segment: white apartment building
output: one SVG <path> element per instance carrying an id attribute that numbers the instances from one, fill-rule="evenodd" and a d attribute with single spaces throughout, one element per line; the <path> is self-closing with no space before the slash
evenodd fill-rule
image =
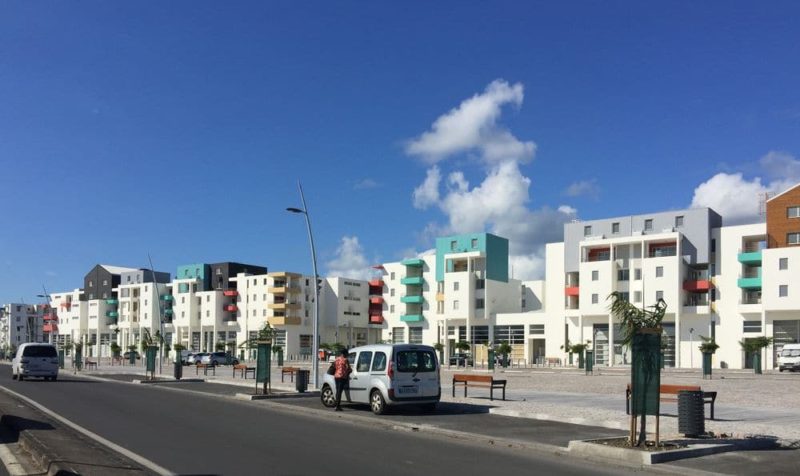
<path id="1" fill-rule="evenodd" d="M 72 291 L 55 293 L 49 295 L 51 308 L 56 310 L 58 319 L 55 330 L 56 335 L 55 340 L 59 345 L 70 344 L 76 342 L 83 342 L 88 331 L 88 307 L 85 302 L 81 301 L 82 289 L 75 289 Z"/>
<path id="2" fill-rule="evenodd" d="M 43 342 L 43 307 L 31 304 L 17 303 L 11 303 L 0 306 L 0 349 L 7 354 L 18 347 L 20 344 L 28 342 Z"/>

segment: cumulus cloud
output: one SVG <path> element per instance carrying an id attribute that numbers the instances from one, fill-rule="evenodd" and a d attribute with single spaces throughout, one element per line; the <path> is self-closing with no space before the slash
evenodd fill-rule
<path id="1" fill-rule="evenodd" d="M 568 205 L 560 205 L 557 210 L 561 213 L 568 215 L 576 216 L 577 214 L 577 209 Z"/>
<path id="2" fill-rule="evenodd" d="M 374 180 L 370 178 L 366 178 L 356 183 L 353 187 L 355 190 L 372 189 L 377 188 L 381 185 Z"/>
<path id="3" fill-rule="evenodd" d="M 433 123 L 432 128 L 407 144 L 406 151 L 409 155 L 418 156 L 431 163 L 436 163 L 446 159 L 451 155 L 469 151 L 476 151 L 482 160 L 488 163 L 506 160 L 528 161 L 533 158 L 536 147 L 532 141 L 523 142 L 519 140 L 507 130 L 496 124 L 504 105 L 521 106 L 524 97 L 523 86 L 519 83 L 512 85 L 502 80 L 496 80 L 487 86 L 484 92 L 465 100 L 457 107 L 440 117 Z"/>
<path id="4" fill-rule="evenodd" d="M 731 225 L 755 222 L 759 220 L 760 203 L 765 193 L 773 196 L 800 182 L 800 161 L 785 152 L 771 151 L 759 159 L 759 165 L 763 173 L 764 177 L 745 178 L 742 173 L 719 173 L 697 186 L 694 192 L 691 207 L 710 207 L 722 215 L 724 224 Z"/>
<path id="5" fill-rule="evenodd" d="M 371 276 L 370 265 L 364 254 L 363 249 L 357 237 L 344 236 L 336 252 L 335 258 L 327 263 L 329 277 L 344 277 L 356 279 L 367 279 Z"/>
<path id="6" fill-rule="evenodd" d="M 415 208 L 424 209 L 435 203 L 439 200 L 439 186 L 441 179 L 441 175 L 438 167 L 434 166 L 427 171 L 426 179 L 413 191 L 413 203 Z"/>
<path id="7" fill-rule="evenodd" d="M 595 178 L 590 180 L 583 180 L 570 184 L 564 192 L 565 195 L 572 197 L 587 196 L 594 199 L 598 199 L 600 191 Z"/>
<path id="8" fill-rule="evenodd" d="M 495 80 L 482 92 L 464 101 L 457 107 L 438 118 L 431 129 L 410 142 L 406 150 L 409 155 L 421 157 L 434 164 L 427 172 L 425 180 L 414 191 L 414 206 L 418 208 L 438 207 L 447 219 L 447 224 L 429 223 L 422 234 L 429 238 L 446 234 L 488 231 L 509 239 L 511 259 L 517 279 L 533 279 L 543 276 L 544 243 L 563 240 L 563 224 L 574 218 L 576 210 L 565 205 L 555 210 L 546 207 L 535 210 L 529 209 L 531 180 L 522 173 L 520 166 L 533 158 L 536 147 L 533 141 L 521 141 L 498 123 L 504 105 L 521 106 L 524 97 L 522 84 L 511 85 L 504 80 Z M 444 184 L 442 169 L 448 159 L 465 154 L 478 157 L 485 173 L 483 180 L 472 186 L 462 170 L 450 171 Z"/>

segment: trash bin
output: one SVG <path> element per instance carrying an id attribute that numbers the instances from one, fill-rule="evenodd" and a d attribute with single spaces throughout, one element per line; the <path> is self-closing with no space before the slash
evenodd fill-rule
<path id="1" fill-rule="evenodd" d="M 678 396 L 678 431 L 688 437 L 696 437 L 705 433 L 704 424 L 704 412 L 703 391 L 679 391 Z"/>
<path id="2" fill-rule="evenodd" d="M 307 392 L 308 383 L 310 372 L 309 370 L 298 370 L 296 376 L 295 383 L 296 381 L 296 388 L 297 392 L 302 393 Z"/>
<path id="3" fill-rule="evenodd" d="M 180 353 L 178 353 L 178 355 L 175 361 L 174 366 L 174 378 L 179 381 L 182 377 L 183 369 L 183 365 Z"/>
<path id="4" fill-rule="evenodd" d="M 494 370 L 495 368 L 495 354 L 494 350 L 489 350 L 488 353 L 488 369 L 490 370 Z"/>
<path id="5" fill-rule="evenodd" d="M 59 364 L 58 364 L 60 369 L 64 369 L 65 357 L 65 350 L 63 349 L 59 349 L 58 352 L 58 360 Z"/>
<path id="6" fill-rule="evenodd" d="M 594 351 L 588 350 L 586 351 L 585 372 L 587 374 L 593 373 L 594 355 Z"/>

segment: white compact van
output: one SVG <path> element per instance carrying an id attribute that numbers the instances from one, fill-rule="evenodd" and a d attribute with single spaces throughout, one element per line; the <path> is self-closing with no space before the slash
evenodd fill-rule
<path id="1" fill-rule="evenodd" d="M 17 379 L 21 381 L 29 377 L 40 377 L 46 380 L 56 380 L 58 375 L 59 362 L 56 348 L 54 345 L 41 343 L 22 343 L 18 349 L 16 355 L 12 361 L 12 379 Z"/>
<path id="2" fill-rule="evenodd" d="M 375 414 L 385 413 L 387 406 L 406 405 L 419 405 L 430 411 L 435 408 L 441 397 L 440 368 L 435 349 L 431 346 L 408 344 L 377 344 L 353 348 L 349 352 L 348 357 L 352 370 L 349 381 L 349 395 L 352 403 L 368 403 Z M 334 376 L 325 373 L 321 389 L 321 401 L 325 407 L 335 407 L 335 383 Z"/>
<path id="3" fill-rule="evenodd" d="M 800 370 L 800 344 L 785 344 L 780 352 L 778 356 L 778 365 L 781 372 L 785 370 L 796 371 Z"/>

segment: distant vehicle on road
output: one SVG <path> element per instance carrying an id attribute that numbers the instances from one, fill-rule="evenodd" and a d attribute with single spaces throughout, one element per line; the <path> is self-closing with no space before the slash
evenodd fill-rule
<path id="1" fill-rule="evenodd" d="M 189 354 L 188 360 L 188 364 L 191 365 L 196 365 L 201 363 L 201 360 L 203 356 L 208 355 L 210 354 L 206 352 L 197 352 Z"/>
<path id="2" fill-rule="evenodd" d="M 800 371 L 800 344 L 785 344 L 778 356 L 779 371 L 782 372 L 785 370 L 794 371 Z"/>
<path id="3" fill-rule="evenodd" d="M 59 362 L 56 348 L 53 344 L 35 343 L 23 343 L 19 347 L 15 356 L 12 361 L 12 379 L 16 379 L 22 382 L 25 378 L 34 377 L 40 377 L 46 380 L 56 381 L 58 374 L 58 366 Z"/>
<path id="4" fill-rule="evenodd" d="M 235 357 L 231 356 L 225 352 L 214 352 L 212 353 L 207 353 L 201 357 L 200 363 L 204 364 L 217 366 L 218 365 L 226 365 L 230 362 L 230 365 L 238 365 L 239 361 Z"/>
<path id="5" fill-rule="evenodd" d="M 374 414 L 383 414 L 389 406 L 402 405 L 419 405 L 430 411 L 434 410 L 441 397 L 440 372 L 435 350 L 431 346 L 408 344 L 376 344 L 351 349 L 348 358 L 352 368 L 349 393 L 350 400 L 355 403 L 368 403 Z M 335 406 L 335 376 L 325 373 L 321 392 L 321 400 L 323 405 L 330 408 Z"/>
<path id="6" fill-rule="evenodd" d="M 451 355 L 449 359 L 449 365 L 454 366 L 473 366 L 474 362 L 472 357 L 468 354 L 462 353 L 456 353 Z"/>

